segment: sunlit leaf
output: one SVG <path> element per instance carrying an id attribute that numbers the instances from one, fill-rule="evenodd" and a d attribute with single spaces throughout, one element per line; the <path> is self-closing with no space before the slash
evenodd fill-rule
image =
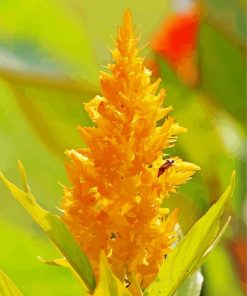
<path id="1" fill-rule="evenodd" d="M 100 267 L 100 271 L 99 282 L 95 290 L 94 295 L 95 296 L 131 296 L 130 292 L 128 290 L 113 273 L 107 261 L 107 259 L 103 253 L 101 255 Z"/>
<path id="2" fill-rule="evenodd" d="M 234 189 L 235 179 L 235 173 L 233 173 L 230 183 L 226 190 L 219 199 L 197 223 L 192 228 L 188 233 L 181 241 L 171 252 L 163 263 L 156 279 L 147 289 L 145 295 L 153 296 L 160 295 L 169 296 L 173 295 L 181 283 L 188 277 L 195 272 L 204 261 L 212 244 L 217 240 L 217 236 L 222 234 L 219 230 L 219 221 L 226 203 L 232 195 Z"/>
<path id="3" fill-rule="evenodd" d="M 0 295 L 3 296 L 23 296 L 23 295 L 20 291 L 16 286 L 2 270 L 0 270 Z"/>
<path id="4" fill-rule="evenodd" d="M 8 188 L 13 196 L 29 213 L 32 217 L 40 226 L 46 233 L 51 240 L 55 245 L 61 252 L 78 275 L 83 281 L 89 291 L 93 291 L 95 284 L 95 280 L 92 268 L 88 259 L 74 239 L 66 227 L 62 222 L 59 217 L 45 210 L 38 205 L 33 195 L 29 193 L 28 194 L 21 190 L 12 183 L 1 173 L 0 177 L 5 184 Z"/>
<path id="5" fill-rule="evenodd" d="M 31 194 L 31 191 L 27 181 L 27 177 L 25 169 L 21 161 L 18 161 L 18 166 L 22 182 L 23 189 L 26 193 Z"/>

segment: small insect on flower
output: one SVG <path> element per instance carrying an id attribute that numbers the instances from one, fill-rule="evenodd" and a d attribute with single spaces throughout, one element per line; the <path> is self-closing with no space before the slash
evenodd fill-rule
<path id="1" fill-rule="evenodd" d="M 159 168 L 157 177 L 159 177 L 163 174 L 164 174 L 165 171 L 171 167 L 174 162 L 174 160 L 167 159 L 165 163 Z"/>

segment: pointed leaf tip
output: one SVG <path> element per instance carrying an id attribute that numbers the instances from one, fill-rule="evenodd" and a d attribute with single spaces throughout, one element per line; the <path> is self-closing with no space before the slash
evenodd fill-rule
<path id="1" fill-rule="evenodd" d="M 213 204 L 206 214 L 197 221 L 186 235 L 169 254 L 166 260 L 164 260 L 157 277 L 144 293 L 149 296 L 163 294 L 161 295 L 172 296 L 183 281 L 191 275 L 204 263 L 207 256 L 215 247 L 224 233 L 230 221 L 229 217 L 224 226 L 220 230 L 219 223 L 226 204 L 233 194 L 235 182 L 235 171 L 233 171 L 230 182 L 225 191 L 214 205 Z"/>
<path id="2" fill-rule="evenodd" d="M 99 281 L 93 295 L 96 296 L 103 296 L 101 295 L 110 296 L 131 296 L 131 294 L 129 291 L 120 280 L 116 277 L 112 271 L 110 266 L 107 260 L 107 258 L 103 251 L 102 253 L 101 251 L 100 258 L 100 270 Z"/>
<path id="3" fill-rule="evenodd" d="M 235 186 L 236 172 L 234 169 L 231 176 L 231 181 Z"/>
<path id="4" fill-rule="evenodd" d="M 231 175 L 230 181 L 228 187 L 229 185 L 230 193 L 230 199 L 232 196 L 235 188 L 236 176 L 236 172 L 234 169 Z"/>
<path id="5" fill-rule="evenodd" d="M 18 161 L 18 166 L 22 182 L 23 190 L 27 193 L 31 194 L 31 192 L 30 188 L 28 184 L 27 178 L 26 171 L 24 167 L 22 162 L 19 159 Z"/>
<path id="6" fill-rule="evenodd" d="M 39 206 L 35 199 L 33 195 L 20 189 L 11 182 L 0 172 L 0 177 L 7 187 L 12 195 L 21 205 L 32 217 L 40 227 L 44 230 L 47 235 L 67 260 L 73 271 L 84 284 L 87 288 L 88 291 L 93 292 L 96 284 L 95 278 L 91 264 L 89 260 L 67 228 L 58 216 L 55 215 Z"/>

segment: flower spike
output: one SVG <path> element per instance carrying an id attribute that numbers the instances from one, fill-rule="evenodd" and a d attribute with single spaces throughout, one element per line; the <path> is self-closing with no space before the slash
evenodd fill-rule
<path id="1" fill-rule="evenodd" d="M 66 153 L 71 160 L 68 166 L 68 172 L 72 183 L 71 187 L 64 187 L 63 208 L 64 212 L 63 219 L 83 249 L 89 257 L 97 276 L 99 265 L 99 258 L 101 251 L 105 253 L 114 272 L 124 283 L 129 274 L 133 274 L 143 289 L 153 280 L 176 238 L 177 210 L 171 212 L 161 207 L 162 201 L 168 197 L 170 192 L 175 192 L 178 186 L 188 181 L 199 167 L 193 164 L 183 161 L 176 156 L 169 156 L 169 160 L 164 158 L 163 150 L 174 145 L 178 134 L 185 132 L 184 128 L 180 127 L 170 115 L 172 107 L 163 107 L 165 93 L 163 89 L 159 90 L 160 79 L 154 81 L 151 71 L 145 67 L 145 60 L 139 54 L 138 41 L 133 28 L 131 13 L 128 9 L 123 16 L 123 25 L 119 28 L 116 40 L 116 47 L 112 52 L 113 63 L 107 65 L 108 71 L 100 73 L 100 81 L 102 93 L 85 104 L 85 108 L 94 123 L 94 127 L 80 127 L 79 131 L 88 148 L 76 150 L 72 149 Z M 165 119 L 160 127 L 157 123 L 161 119 Z"/>

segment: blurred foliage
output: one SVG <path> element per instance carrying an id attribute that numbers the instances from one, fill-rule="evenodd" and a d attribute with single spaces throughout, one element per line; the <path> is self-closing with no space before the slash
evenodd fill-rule
<path id="1" fill-rule="evenodd" d="M 97 76 L 102 64 L 107 62 L 110 55 L 107 46 L 112 47 L 111 37 L 115 32 L 123 11 L 127 6 L 132 10 L 137 29 L 142 32 L 141 41 L 145 45 L 157 30 L 162 22 L 174 13 L 175 3 L 183 2 L 158 0 L 154 2 L 132 1 L 118 2 L 111 0 L 103 1 L 55 0 L 49 1 L 9 0 L 0 2 L 1 15 L 0 20 L 0 144 L 1 149 L 0 168 L 18 184 L 16 161 L 20 158 L 28 169 L 34 194 L 43 198 L 40 202 L 45 207 L 56 212 L 61 199 L 62 189 L 58 182 L 68 183 L 64 167 L 64 150 L 71 147 L 82 147 L 83 145 L 76 130 L 77 125 L 91 125 L 90 121 L 83 109 L 83 103 L 98 93 Z M 202 170 L 172 198 L 167 201 L 170 207 L 180 207 L 180 221 L 182 229 L 187 232 L 196 220 L 223 191 L 231 171 L 235 168 L 237 172 L 236 192 L 228 207 L 228 214 L 232 215 L 231 229 L 227 231 L 227 242 L 233 242 L 237 236 L 244 236 L 246 231 L 246 220 L 244 216 L 246 188 L 245 182 L 246 176 L 246 81 L 246 12 L 244 0 L 204 0 L 199 2 L 201 22 L 198 35 L 196 52 L 198 79 L 194 85 L 187 85 L 163 57 L 155 58 L 149 47 L 144 48 L 145 55 L 155 59 L 163 80 L 163 86 L 167 91 L 166 105 L 171 104 L 174 108 L 173 114 L 181 125 L 188 128 L 188 133 L 180 137 L 176 150 L 171 152 L 201 166 Z M 80 288 L 68 271 L 55 267 L 44 266 L 35 257 L 39 255 L 44 258 L 56 258 L 57 254 L 50 246 L 47 240 L 31 220 L 10 198 L 6 190 L 0 184 L 0 227 L 3 241 L 0 248 L 1 267 L 13 280 L 25 295 L 56 295 L 54 291 L 59 291 L 59 295 L 80 295 Z M 203 288 L 203 295 L 243 295 L 237 274 L 240 272 L 232 254 L 223 242 L 210 256 L 203 269 L 205 280 Z M 224 291 L 218 287 L 227 287 Z"/>
<path id="2" fill-rule="evenodd" d="M 233 267 L 233 263 L 227 254 L 226 250 L 222 246 L 215 249 L 209 257 L 205 263 L 203 268 L 205 275 L 204 288 L 205 290 L 204 295 L 217 296 L 215 295 L 229 296 L 227 295 L 241 296 L 245 296 L 238 283 L 235 267 Z"/>

